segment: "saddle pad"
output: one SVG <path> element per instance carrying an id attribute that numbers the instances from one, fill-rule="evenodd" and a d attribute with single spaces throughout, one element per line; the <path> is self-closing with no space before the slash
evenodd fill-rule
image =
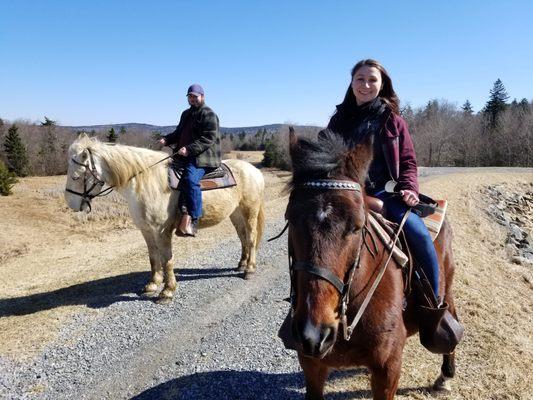
<path id="1" fill-rule="evenodd" d="M 224 176 L 219 177 L 202 179 L 200 182 L 201 186 L 201 190 L 204 191 L 235 186 L 236 186 L 236 182 L 232 172 L 228 166 L 222 163 L 221 167 L 225 172 Z"/>
<path id="2" fill-rule="evenodd" d="M 204 178 L 200 181 L 201 189 L 203 191 L 211 190 L 235 186 L 237 185 L 234 177 L 232 172 L 228 166 L 222 163 L 220 168 L 224 171 L 224 175 L 219 177 L 209 178 L 210 177 Z M 171 163 L 168 170 L 168 179 L 169 187 L 174 190 L 178 190 L 180 181 L 182 174 L 182 170 L 173 168 Z"/>
<path id="3" fill-rule="evenodd" d="M 447 200 L 435 200 L 438 205 L 434 213 L 422 219 L 423 220 L 430 234 L 433 242 L 439 233 L 443 223 L 445 217 L 447 205 Z"/>

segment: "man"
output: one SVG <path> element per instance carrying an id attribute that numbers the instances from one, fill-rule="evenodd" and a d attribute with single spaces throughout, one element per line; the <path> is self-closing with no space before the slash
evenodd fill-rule
<path id="1" fill-rule="evenodd" d="M 202 195 L 200 187 L 200 180 L 209 171 L 220 166 L 221 162 L 219 123 L 218 117 L 212 109 L 205 105 L 205 97 L 203 88 L 197 84 L 193 84 L 188 88 L 187 97 L 190 107 L 182 113 L 178 126 L 173 132 L 159 140 L 162 145 L 176 145 L 177 155 L 184 163 L 184 172 L 180 184 L 180 205 L 186 206 L 186 213 L 184 213 L 176 231 L 177 236 L 196 236 L 198 221 L 202 214 Z"/>

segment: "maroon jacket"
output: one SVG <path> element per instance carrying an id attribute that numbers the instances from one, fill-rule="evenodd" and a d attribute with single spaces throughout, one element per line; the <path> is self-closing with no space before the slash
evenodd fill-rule
<path id="1" fill-rule="evenodd" d="M 364 134 L 367 128 L 379 133 L 379 138 L 389 176 L 398 183 L 395 189 L 400 190 L 407 189 L 419 193 L 417 177 L 417 165 L 413 143 L 406 123 L 404 119 L 387 108 L 379 118 L 379 120 L 374 120 L 370 125 L 366 122 L 362 125 Z M 354 134 L 361 126 L 353 119 L 336 113 L 331 119 L 327 127 L 344 137 L 346 143 L 353 143 Z"/>
<path id="2" fill-rule="evenodd" d="M 380 132 L 380 137 L 383 150 L 391 178 L 398 182 L 395 190 L 409 189 L 419 194 L 419 189 L 417 177 L 417 165 L 414 147 L 408 128 L 407 124 L 403 118 L 396 114 L 388 111 L 385 116 L 385 122 Z"/>

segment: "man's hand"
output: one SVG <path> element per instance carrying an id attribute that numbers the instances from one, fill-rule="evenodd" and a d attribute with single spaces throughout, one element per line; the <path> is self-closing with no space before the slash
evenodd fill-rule
<path id="1" fill-rule="evenodd" d="M 416 193 L 410 190 L 400 190 L 399 194 L 401 195 L 403 200 L 408 206 L 412 207 L 415 206 L 420 202 Z"/>
<path id="2" fill-rule="evenodd" d="M 183 147 L 178 150 L 177 154 L 182 156 L 187 157 L 189 153 L 188 152 L 187 148 L 185 147 Z"/>
<path id="3" fill-rule="evenodd" d="M 165 145 L 166 145 L 166 141 L 165 138 L 160 138 L 159 141 L 160 144 Z"/>

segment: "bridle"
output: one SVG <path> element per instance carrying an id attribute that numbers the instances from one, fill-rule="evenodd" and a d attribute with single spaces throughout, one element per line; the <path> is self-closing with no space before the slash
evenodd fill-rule
<path id="1" fill-rule="evenodd" d="M 98 177 L 93 155 L 90 149 L 86 148 L 89 154 L 89 158 L 87 164 L 80 163 L 72 156 L 71 161 L 75 164 L 86 168 L 83 176 L 84 192 L 77 192 L 67 187 L 65 189 L 66 192 L 82 197 L 82 202 L 80 206 L 80 211 L 82 206 L 85 202 L 91 212 L 91 200 L 96 197 L 102 197 L 111 193 L 116 186 L 115 184 L 105 189 L 100 191 L 96 194 L 91 194 L 95 187 L 100 186 L 101 189 L 104 186 L 105 182 Z M 127 180 L 129 181 L 143 172 L 168 159 L 178 153 L 175 150 L 172 154 L 152 164 L 145 169 L 136 173 Z M 91 186 L 87 189 L 87 183 L 91 176 L 94 181 Z M 72 177 L 73 181 L 79 179 L 79 177 Z"/>
<path id="2" fill-rule="evenodd" d="M 80 211 L 82 208 L 83 204 L 87 204 L 90 212 L 92 209 L 91 204 L 91 200 L 96 197 L 100 197 L 110 194 L 114 187 L 115 186 L 111 186 L 102 191 L 101 189 L 106 183 L 98 177 L 96 166 L 92 152 L 88 148 L 89 157 L 86 164 L 81 163 L 72 156 L 71 161 L 75 164 L 85 168 L 83 175 L 83 192 L 78 192 L 66 187 L 64 191 L 81 197 L 82 201 L 80 205 Z M 101 187 L 97 194 L 91 194 L 96 187 Z M 81 177 L 70 177 L 74 180 L 77 180 Z M 93 180 L 92 184 L 89 185 L 89 180 Z"/>
<path id="3" fill-rule="evenodd" d="M 291 285 L 290 299 L 293 316 L 296 300 L 294 277 L 294 271 L 302 271 L 316 276 L 328 282 L 337 290 L 340 295 L 339 306 L 340 321 L 343 326 L 343 335 L 345 340 L 349 341 L 353 332 L 381 279 L 392 256 L 392 250 L 387 259 L 380 269 L 377 276 L 368 292 L 351 324 L 348 324 L 347 311 L 350 300 L 350 290 L 355 275 L 355 271 L 360 267 L 361 255 L 364 245 L 374 258 L 378 252 L 375 240 L 367 226 L 366 213 L 365 216 L 365 221 L 361 229 L 357 251 L 355 255 L 354 261 L 346 273 L 347 278 L 346 281 L 342 280 L 329 268 L 315 265 L 309 261 L 295 260 L 294 261 L 289 242 L 289 261 Z M 299 184 L 299 187 L 310 189 L 327 190 L 347 190 L 361 193 L 361 186 L 358 182 L 339 180 L 328 180 L 317 180 L 309 181 Z M 409 214 L 409 210 L 403 218 L 393 242 L 392 248 L 398 239 L 399 234 Z M 374 246 L 375 253 L 370 247 L 366 240 L 366 236 L 370 236 Z"/>

